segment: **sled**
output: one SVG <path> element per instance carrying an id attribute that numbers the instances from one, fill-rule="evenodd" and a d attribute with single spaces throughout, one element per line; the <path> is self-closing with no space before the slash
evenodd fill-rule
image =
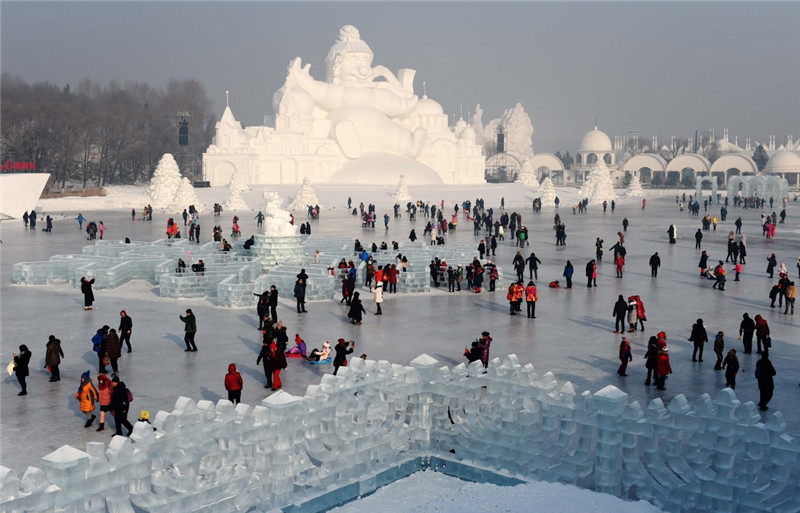
<path id="1" fill-rule="evenodd" d="M 332 357 L 329 357 L 324 360 L 314 361 L 310 361 L 308 362 L 314 365 L 332 364 Z"/>
<path id="2" fill-rule="evenodd" d="M 301 354 L 302 353 L 287 353 L 289 352 L 285 353 L 285 357 L 290 358 L 306 358 L 306 356 Z"/>

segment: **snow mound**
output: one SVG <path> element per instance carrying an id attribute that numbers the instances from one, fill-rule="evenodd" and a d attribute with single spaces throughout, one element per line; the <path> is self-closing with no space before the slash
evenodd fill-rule
<path id="1" fill-rule="evenodd" d="M 287 206 L 290 211 L 306 210 L 309 205 L 314 206 L 319 205 L 319 200 L 314 189 L 311 186 L 309 177 L 305 177 L 302 184 L 298 190 L 293 201 Z"/>
<path id="2" fill-rule="evenodd" d="M 175 212 L 180 212 L 184 209 L 188 209 L 190 205 L 193 205 L 198 212 L 202 213 L 201 205 L 192 185 L 188 178 L 184 177 L 174 197 L 174 199 L 168 209 Z"/>
<path id="3" fill-rule="evenodd" d="M 178 165 L 172 154 L 165 153 L 158 163 L 146 192 L 150 197 L 150 202 L 154 208 L 163 209 L 170 207 L 173 203 L 182 184 L 182 179 Z"/>

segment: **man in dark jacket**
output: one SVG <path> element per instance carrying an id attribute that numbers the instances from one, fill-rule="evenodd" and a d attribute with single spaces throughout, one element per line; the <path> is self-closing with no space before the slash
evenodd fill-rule
<path id="1" fill-rule="evenodd" d="M 124 343 L 126 344 L 128 353 L 131 353 L 132 351 L 130 340 L 132 329 L 132 320 L 130 316 L 129 317 L 124 309 L 120 313 L 121 318 L 119 328 L 120 346 Z"/>
<path id="2" fill-rule="evenodd" d="M 688 341 L 693 341 L 694 348 L 693 350 L 692 361 L 698 361 L 697 357 L 699 352 L 699 361 L 702 362 L 702 360 L 704 345 L 708 340 L 707 332 L 703 324 L 703 319 L 697 319 L 697 322 L 692 327 L 692 331 Z"/>
<path id="3" fill-rule="evenodd" d="M 696 231 L 695 236 L 696 242 L 695 249 L 701 249 L 701 243 L 703 236 L 701 229 L 698 228 L 697 233 Z"/>
<path id="4" fill-rule="evenodd" d="M 625 320 L 627 313 L 627 303 L 622 295 L 619 295 L 617 301 L 614 306 L 612 314 L 615 318 L 615 329 L 614 333 L 619 333 L 624 332 L 625 328 Z"/>
<path id="5" fill-rule="evenodd" d="M 650 257 L 649 264 L 651 268 L 651 277 L 657 277 L 658 269 L 662 263 L 659 256 L 657 252 Z"/>
<path id="6" fill-rule="evenodd" d="M 191 309 L 186 309 L 186 316 L 179 316 L 181 320 L 185 325 L 185 332 L 184 341 L 186 345 L 185 352 L 196 352 L 197 350 L 194 339 L 197 329 L 196 319 Z"/>
<path id="7" fill-rule="evenodd" d="M 116 435 L 122 436 L 122 426 L 127 427 L 128 433 L 124 436 L 128 436 L 132 433 L 133 427 L 127 419 L 129 408 L 128 391 L 124 382 L 121 382 L 117 376 L 112 379 L 112 385 L 111 408 L 114 414 L 116 429 Z"/>
<path id="8" fill-rule="evenodd" d="M 752 350 L 753 335 L 756 329 L 756 324 L 754 320 L 749 317 L 748 313 L 744 313 L 742 323 L 741 321 L 739 333 L 743 343 L 745 354 L 750 354 Z"/>
<path id="9" fill-rule="evenodd" d="M 296 301 L 297 313 L 306 313 L 305 304 L 306 283 L 303 278 L 298 278 L 294 286 L 294 296 L 296 297 Z"/>
<path id="10" fill-rule="evenodd" d="M 758 405 L 761 410 L 767 410 L 774 391 L 774 382 L 773 378 L 777 373 L 768 357 L 768 351 L 765 349 L 762 353 L 761 359 L 756 363 L 755 376 L 758 382 L 760 394 L 760 400 Z"/>
<path id="11" fill-rule="evenodd" d="M 531 280 L 535 279 L 538 280 L 538 266 L 541 262 L 536 256 L 534 252 L 531 252 L 530 256 L 525 260 L 528 264 L 530 277 L 528 278 Z"/>
<path id="12" fill-rule="evenodd" d="M 278 290 L 273 283 L 270 288 L 268 299 L 268 305 L 270 312 L 270 317 L 274 322 L 278 322 L 277 312 L 277 308 L 278 304 L 279 294 Z"/>

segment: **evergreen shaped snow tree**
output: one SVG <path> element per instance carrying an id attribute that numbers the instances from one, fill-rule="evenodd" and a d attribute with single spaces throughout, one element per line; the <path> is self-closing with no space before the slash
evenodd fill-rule
<path id="1" fill-rule="evenodd" d="M 645 197 L 644 191 L 641 186 L 640 178 L 638 172 L 632 175 L 630 182 L 626 191 L 626 197 L 630 198 L 639 197 Z"/>
<path id="2" fill-rule="evenodd" d="M 162 209 L 169 207 L 172 203 L 181 185 L 182 179 L 178 165 L 171 153 L 165 153 L 160 160 L 156 168 L 150 183 L 146 189 L 146 193 L 150 196 L 152 207 Z"/>
<path id="3" fill-rule="evenodd" d="M 556 196 L 553 183 L 551 178 L 548 175 L 542 182 L 539 189 L 539 197 L 540 197 L 542 206 L 555 206 L 555 200 L 554 202 Z"/>
<path id="4" fill-rule="evenodd" d="M 237 168 L 232 175 L 229 185 L 229 189 L 234 189 L 238 192 L 244 192 L 250 190 L 250 186 L 244 179 Z"/>
<path id="5" fill-rule="evenodd" d="M 616 195 L 609 168 L 603 162 L 598 162 L 592 166 L 590 173 L 589 178 L 581 191 L 582 196 L 588 199 L 589 204 L 597 205 L 602 204 L 604 200 L 609 202 L 616 199 Z"/>
<path id="6" fill-rule="evenodd" d="M 393 196 L 396 201 L 407 201 L 411 200 L 411 196 L 408 190 L 404 175 L 400 175 L 400 178 L 395 192 Z"/>
<path id="7" fill-rule="evenodd" d="M 289 204 L 288 209 L 291 211 L 306 211 L 309 205 L 314 206 L 319 205 L 319 201 L 313 188 L 311 187 L 309 178 L 305 177 L 302 184 L 298 190 L 294 200 Z"/>
<path id="8" fill-rule="evenodd" d="M 518 177 L 517 182 L 519 184 L 527 187 L 532 189 L 533 194 L 537 192 L 539 188 L 539 182 L 537 176 L 537 172 L 531 168 L 528 160 L 523 165 Z"/>
<path id="9" fill-rule="evenodd" d="M 229 193 L 228 197 L 226 201 L 223 206 L 225 211 L 236 211 L 249 210 L 248 206 L 242 197 L 240 192 L 235 186 L 233 179 L 228 187 Z"/>
<path id="10" fill-rule="evenodd" d="M 168 209 L 174 212 L 180 212 L 184 209 L 188 209 L 190 205 L 193 205 L 198 212 L 202 212 L 201 204 L 194 190 L 194 188 L 188 178 L 184 177 L 176 193 L 172 202 L 169 206 Z"/>

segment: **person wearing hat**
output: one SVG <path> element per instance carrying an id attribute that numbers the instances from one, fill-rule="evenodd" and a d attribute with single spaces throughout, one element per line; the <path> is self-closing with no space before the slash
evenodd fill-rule
<path id="1" fill-rule="evenodd" d="M 130 436 L 133 428 L 127 418 L 129 407 L 128 390 L 124 382 L 120 381 L 119 377 L 112 378 L 112 388 L 111 405 L 115 421 L 116 428 L 115 435 L 122 435 L 122 426 L 127 427 L 128 433 L 124 436 Z"/>
<path id="2" fill-rule="evenodd" d="M 79 400 L 80 404 L 80 411 L 84 413 L 87 419 L 84 427 L 87 428 L 91 426 L 95 418 L 94 412 L 95 404 L 98 400 L 98 394 L 93 385 L 90 375 L 90 370 L 86 370 L 81 376 L 80 384 L 78 390 L 75 395 L 75 399 Z"/>
<path id="3" fill-rule="evenodd" d="M 483 364 L 485 368 L 488 367 L 490 347 L 492 340 L 488 331 L 484 331 L 481 335 L 481 339 L 479 339 L 479 345 L 481 349 L 481 355 L 480 359 Z"/>
<path id="4" fill-rule="evenodd" d="M 224 386 L 228 393 L 228 400 L 234 404 L 239 404 L 241 400 L 241 393 L 243 386 L 243 381 L 240 373 L 236 369 L 235 363 L 230 363 L 228 367 L 228 372 L 225 377 L 224 382 Z"/>
<path id="5" fill-rule="evenodd" d="M 185 323 L 185 332 L 184 341 L 186 345 L 185 352 L 196 352 L 197 350 L 194 339 L 197 329 L 196 319 L 191 309 L 186 309 L 186 316 L 179 316 L 181 321 Z"/>
<path id="6" fill-rule="evenodd" d="M 626 370 L 627 370 L 628 361 L 632 361 L 632 356 L 631 347 L 629 342 L 627 338 L 623 336 L 619 348 L 619 358 L 621 363 L 617 371 L 618 375 L 623 376 L 627 376 Z"/>
<path id="7" fill-rule="evenodd" d="M 321 350 L 316 348 L 312 350 L 307 359 L 310 361 L 319 361 L 326 360 L 330 355 L 331 350 L 329 341 L 323 341 L 323 347 Z"/>
<path id="8" fill-rule="evenodd" d="M 333 361 L 334 370 L 333 375 L 336 375 L 340 366 L 347 366 L 347 361 L 346 357 L 354 351 L 354 340 L 347 341 L 343 338 L 339 338 L 336 346 L 335 347 L 336 355 Z"/>
<path id="9" fill-rule="evenodd" d="M 656 385 L 659 390 L 665 390 L 665 384 L 668 374 L 672 374 L 672 371 L 669 360 L 668 348 L 665 339 L 659 339 L 658 344 L 659 348 L 656 365 Z"/>

